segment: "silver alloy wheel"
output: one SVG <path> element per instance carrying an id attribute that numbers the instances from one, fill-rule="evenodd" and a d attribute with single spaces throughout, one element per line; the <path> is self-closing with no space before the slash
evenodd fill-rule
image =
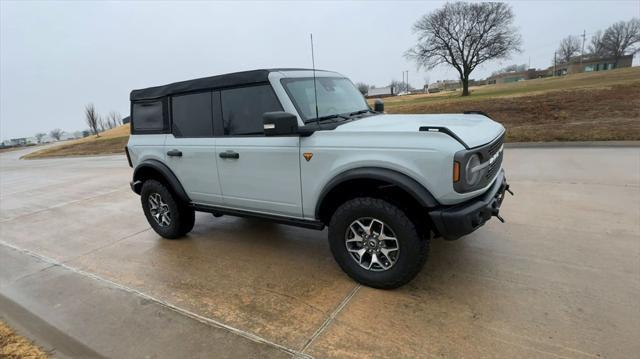
<path id="1" fill-rule="evenodd" d="M 150 208 L 150 212 L 152 216 L 158 224 L 162 227 L 168 227 L 171 223 L 171 214 L 168 205 L 164 201 L 162 197 L 159 193 L 153 193 L 149 194 L 148 201 Z"/>
<path id="2" fill-rule="evenodd" d="M 345 242 L 346 248 L 352 258 L 364 269 L 374 271 L 384 271 L 390 269 L 398 260 L 400 251 L 399 244 L 393 229 L 381 220 L 369 217 L 362 217 L 352 222 L 347 229 L 345 235 Z"/>

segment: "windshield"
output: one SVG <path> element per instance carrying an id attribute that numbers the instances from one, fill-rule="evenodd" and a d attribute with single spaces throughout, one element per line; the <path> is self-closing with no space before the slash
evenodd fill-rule
<path id="1" fill-rule="evenodd" d="M 368 110 L 369 108 L 363 96 L 352 83 L 349 79 L 345 78 L 331 77 L 316 77 L 316 83 L 318 110 L 318 118 L 341 114 L 347 114 L 355 112 Z M 314 82 L 313 78 L 284 78 L 282 83 L 297 109 L 305 122 L 316 119 L 316 115 L 314 89 Z"/>

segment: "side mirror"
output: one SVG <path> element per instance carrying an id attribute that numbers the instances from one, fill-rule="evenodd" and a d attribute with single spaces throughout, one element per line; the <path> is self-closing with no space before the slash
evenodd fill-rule
<path id="1" fill-rule="evenodd" d="M 380 112 L 380 113 L 384 112 L 384 103 L 382 100 L 378 99 L 376 99 L 374 103 L 374 111 L 376 112 Z"/>
<path id="2" fill-rule="evenodd" d="M 289 135 L 298 134 L 298 124 L 297 117 L 293 114 L 281 111 L 274 112 L 267 112 L 263 114 L 263 123 L 265 136 L 270 136 Z"/>

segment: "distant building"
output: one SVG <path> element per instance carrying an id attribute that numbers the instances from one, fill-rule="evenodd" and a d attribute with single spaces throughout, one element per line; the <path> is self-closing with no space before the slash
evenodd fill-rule
<path id="1" fill-rule="evenodd" d="M 620 57 L 616 62 L 615 58 L 607 57 L 599 57 L 592 55 L 586 55 L 583 57 L 577 56 L 567 63 L 557 64 L 554 66 L 550 66 L 547 70 L 548 72 L 557 76 L 561 76 L 569 74 L 610 70 L 612 69 L 619 68 L 632 67 L 633 55 L 628 55 Z"/>
<path id="2" fill-rule="evenodd" d="M 461 88 L 461 82 L 457 80 L 440 80 L 436 82 L 428 85 L 428 92 L 431 93 L 443 91 L 452 91 Z"/>
<path id="3" fill-rule="evenodd" d="M 546 70 L 527 69 L 529 70 L 517 72 L 507 72 L 493 75 L 486 79 L 487 84 L 493 84 L 510 83 L 538 78 L 550 76 L 550 73 Z"/>
<path id="4" fill-rule="evenodd" d="M 127 124 L 130 123 L 130 116 L 128 116 L 124 118 L 123 117 L 122 122 L 123 124 Z M 370 88 L 369 93 L 371 90 Z"/>
<path id="5" fill-rule="evenodd" d="M 487 80 L 480 80 L 470 79 L 469 82 L 469 87 L 482 86 L 486 85 L 487 84 Z"/>
<path id="6" fill-rule="evenodd" d="M 27 138 L 13 138 L 15 139 L 10 139 L 10 146 L 23 146 L 27 144 Z"/>
<path id="7" fill-rule="evenodd" d="M 395 89 L 391 86 L 386 86 L 388 87 L 374 88 L 370 88 L 366 96 L 367 98 L 382 97 L 394 96 L 396 94 L 394 91 Z M 123 123 L 127 123 L 124 120 L 123 121 Z"/>

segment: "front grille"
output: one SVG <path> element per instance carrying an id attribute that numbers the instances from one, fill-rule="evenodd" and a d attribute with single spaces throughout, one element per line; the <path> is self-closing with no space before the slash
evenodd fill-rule
<path id="1" fill-rule="evenodd" d="M 487 171 L 485 175 L 485 179 L 489 180 L 493 178 L 497 172 L 501 165 L 502 160 L 503 156 L 503 150 L 492 164 L 490 164 Z M 487 150 L 489 158 L 493 157 L 500 149 L 503 145 L 504 139 L 504 134 L 499 138 L 495 142 L 491 144 Z"/>
<path id="2" fill-rule="evenodd" d="M 503 145 L 504 139 L 504 134 L 503 134 L 493 143 L 489 145 L 488 151 L 491 157 L 492 156 L 499 150 L 499 148 Z"/>

